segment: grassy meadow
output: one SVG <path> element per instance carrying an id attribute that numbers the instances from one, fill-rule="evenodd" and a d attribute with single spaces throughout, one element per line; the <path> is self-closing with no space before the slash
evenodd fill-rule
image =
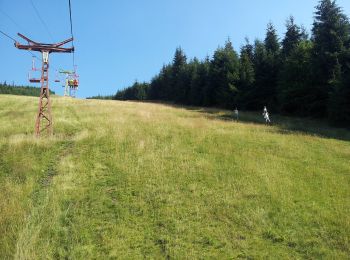
<path id="1" fill-rule="evenodd" d="M 275 123 L 271 126 L 264 125 L 260 113 L 242 113 L 239 123 L 232 119 L 231 112 L 213 109 L 185 108 L 161 104 L 73 99 L 53 97 L 54 136 L 37 139 L 33 135 L 38 98 L 0 95 L 0 259 L 238 259 L 303 259 L 350 259 L 350 131 L 330 128 L 321 122 L 270 116 Z"/>

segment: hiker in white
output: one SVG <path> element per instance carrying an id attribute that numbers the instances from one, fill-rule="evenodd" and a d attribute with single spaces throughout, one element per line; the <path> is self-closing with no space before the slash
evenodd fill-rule
<path id="1" fill-rule="evenodd" d="M 239 117 L 239 112 L 237 108 L 237 106 L 234 111 L 235 116 L 237 121 L 238 121 Z"/>
<path id="2" fill-rule="evenodd" d="M 264 106 L 263 111 L 263 115 L 264 117 L 267 112 L 268 114 L 267 108 L 268 107 Z"/>
<path id="3" fill-rule="evenodd" d="M 263 113 L 264 114 L 262 114 L 264 118 L 266 123 L 271 123 L 269 116 L 269 114 L 267 110 L 266 106 L 264 106 Z"/>
<path id="4" fill-rule="evenodd" d="M 269 116 L 269 114 L 267 111 L 264 116 L 266 124 L 267 123 L 271 123 Z"/>

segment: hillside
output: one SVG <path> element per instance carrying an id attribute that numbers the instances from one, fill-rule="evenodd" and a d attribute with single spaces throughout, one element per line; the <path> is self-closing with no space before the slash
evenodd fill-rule
<path id="1" fill-rule="evenodd" d="M 191 259 L 206 258 L 226 259 L 231 258 L 263 258 L 272 257 L 277 259 L 314 258 L 346 259 L 350 254 L 350 188 L 350 131 L 328 128 L 320 122 L 272 116 L 273 126 L 261 124 L 260 113 L 242 113 L 242 122 L 232 121 L 230 112 L 212 109 L 182 108 L 159 104 L 90 100 L 78 100 L 53 97 L 54 137 L 37 139 L 33 136 L 35 114 L 37 110 L 37 98 L 16 96 L 0 95 L 0 258 L 42 259 L 63 258 L 71 259 L 144 258 L 187 258 Z"/>

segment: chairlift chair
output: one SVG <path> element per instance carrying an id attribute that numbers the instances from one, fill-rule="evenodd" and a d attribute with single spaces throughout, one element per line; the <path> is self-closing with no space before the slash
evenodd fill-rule
<path id="1" fill-rule="evenodd" d="M 32 67 L 30 71 L 28 73 L 28 79 L 30 83 L 39 83 L 41 82 L 41 78 L 35 78 L 32 74 L 37 71 L 40 71 L 40 69 L 37 69 L 35 66 L 35 62 L 34 58 L 35 58 L 33 55 L 32 60 Z"/>
<path id="2" fill-rule="evenodd" d="M 40 83 L 41 81 L 41 79 L 40 78 L 36 78 L 32 76 L 32 72 L 30 71 L 28 74 L 28 79 L 30 83 Z"/>
<path id="3" fill-rule="evenodd" d="M 77 88 L 79 84 L 79 83 L 78 79 L 74 79 L 73 84 L 74 87 Z"/>
<path id="4" fill-rule="evenodd" d="M 54 82 L 58 82 L 57 83 L 61 82 L 60 78 L 59 77 L 58 71 L 56 69 L 56 74 Z"/>
<path id="5" fill-rule="evenodd" d="M 68 79 L 68 85 L 71 87 L 75 86 L 74 85 L 74 79 L 70 78 L 72 79 Z"/>
<path id="6" fill-rule="evenodd" d="M 76 74 L 74 73 L 70 75 L 69 74 L 68 85 L 72 88 L 78 88 L 79 84 L 79 80 L 78 77 L 80 77 Z"/>
<path id="7" fill-rule="evenodd" d="M 41 79 L 35 78 L 29 78 L 29 82 L 32 83 L 40 83 L 41 81 Z"/>

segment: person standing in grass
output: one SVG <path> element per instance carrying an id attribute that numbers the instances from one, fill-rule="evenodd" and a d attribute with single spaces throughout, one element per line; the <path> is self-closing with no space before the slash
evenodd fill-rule
<path id="1" fill-rule="evenodd" d="M 266 111 L 264 118 L 265 118 L 265 122 L 268 124 L 272 123 L 271 122 L 269 117 L 269 113 L 267 112 Z"/>
<path id="2" fill-rule="evenodd" d="M 237 108 L 237 106 L 234 110 L 234 115 L 237 121 L 238 121 L 239 117 L 239 112 Z"/>
<path id="3" fill-rule="evenodd" d="M 268 112 L 266 106 L 265 105 L 263 111 L 263 115 L 264 117 L 267 112 Z"/>
<path id="4" fill-rule="evenodd" d="M 266 106 L 264 106 L 263 113 L 264 114 L 262 114 L 264 118 L 266 123 L 269 124 L 271 123 L 269 116 L 269 114 L 267 110 Z"/>

